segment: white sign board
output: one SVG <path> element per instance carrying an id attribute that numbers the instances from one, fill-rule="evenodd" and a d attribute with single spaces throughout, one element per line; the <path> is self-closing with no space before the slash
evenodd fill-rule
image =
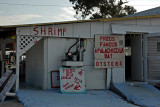
<path id="1" fill-rule="evenodd" d="M 85 93 L 86 91 L 85 78 L 84 69 L 82 68 L 68 68 L 63 67 L 61 68 L 60 69 L 60 88 L 62 93 Z"/>
<path id="2" fill-rule="evenodd" d="M 68 34 L 66 33 L 71 33 L 69 32 L 68 31 L 67 26 L 55 26 L 51 25 L 53 26 L 40 26 L 26 27 L 20 27 L 16 29 L 16 34 L 21 35 L 26 35 L 41 36 L 47 36 L 60 37 L 64 37 Z"/>
<path id="3" fill-rule="evenodd" d="M 95 35 L 95 47 L 94 51 L 95 59 L 95 68 L 113 68 L 118 67 L 116 68 L 123 67 L 124 67 L 124 55 L 125 57 L 124 50 L 124 42 L 125 44 L 124 40 L 124 36 L 115 35 L 115 36 L 99 35 Z"/>

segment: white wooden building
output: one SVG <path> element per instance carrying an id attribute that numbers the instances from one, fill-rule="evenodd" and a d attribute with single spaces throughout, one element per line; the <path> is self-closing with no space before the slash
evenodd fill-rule
<path id="1" fill-rule="evenodd" d="M 62 67 L 65 58 L 69 48 L 78 40 L 83 40 L 85 44 L 84 48 L 83 57 L 80 61 L 83 62 L 83 66 L 85 70 L 86 86 L 87 89 L 109 89 L 111 81 L 114 83 L 122 83 L 128 81 L 147 81 L 160 80 L 160 14 L 156 14 L 156 9 L 158 13 L 159 8 L 155 8 L 154 11 L 154 14 L 148 14 L 147 12 L 151 13 L 154 10 L 149 10 L 141 13 L 138 13 L 133 16 L 118 18 L 101 19 L 93 20 L 83 20 L 79 21 L 59 22 L 52 23 L 32 24 L 25 25 L 5 26 L 0 26 L 1 48 L 2 53 L 4 54 L 6 44 L 11 43 L 10 36 L 16 35 L 16 72 L 17 76 L 16 87 L 17 91 L 19 88 L 19 69 L 20 57 L 25 53 L 27 58 L 26 63 L 25 82 L 33 86 L 38 87 L 44 89 L 51 89 L 51 71 L 55 71 Z M 99 69 L 94 67 L 94 56 L 95 38 L 94 38 L 96 34 L 113 36 L 120 35 L 124 36 L 126 55 L 124 59 L 125 64 L 123 68 L 112 68 L 112 73 L 110 68 L 103 68 Z M 1 73 L 3 74 L 4 70 L 4 55 L 1 55 L 2 67 Z M 74 47 L 69 51 L 73 52 L 76 51 L 76 47 Z"/>

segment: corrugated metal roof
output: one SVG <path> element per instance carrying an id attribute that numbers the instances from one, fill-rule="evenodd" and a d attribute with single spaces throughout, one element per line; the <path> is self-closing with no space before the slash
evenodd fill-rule
<path id="1" fill-rule="evenodd" d="M 149 16 L 156 15 L 160 15 L 160 6 L 158 7 L 147 10 L 136 13 L 131 15 L 126 16 L 124 17 L 129 17 L 142 16 Z"/>

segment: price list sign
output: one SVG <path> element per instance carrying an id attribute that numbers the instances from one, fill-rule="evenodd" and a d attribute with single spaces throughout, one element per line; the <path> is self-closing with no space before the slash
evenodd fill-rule
<path id="1" fill-rule="evenodd" d="M 124 36 L 116 35 L 109 35 L 111 36 L 103 35 L 95 35 L 95 46 L 94 50 L 95 60 L 95 68 L 119 68 L 124 67 L 124 60 L 125 56 L 124 47 L 125 44 L 124 40 Z"/>

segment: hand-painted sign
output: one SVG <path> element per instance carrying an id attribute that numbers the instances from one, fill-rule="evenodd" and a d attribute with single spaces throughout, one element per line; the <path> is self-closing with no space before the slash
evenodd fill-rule
<path id="1" fill-rule="evenodd" d="M 123 67 L 124 65 L 124 36 L 111 36 L 99 35 L 95 35 L 95 47 L 94 51 L 95 57 L 95 68 L 106 68 Z"/>
<path id="2" fill-rule="evenodd" d="M 61 68 L 60 69 L 60 88 L 62 93 L 85 93 L 86 91 L 85 82 L 85 78 L 84 69 L 82 68 L 66 68 L 68 67 L 64 68 L 65 67 Z"/>
<path id="3" fill-rule="evenodd" d="M 20 27 L 16 28 L 16 34 L 18 35 L 22 35 L 31 36 L 29 35 L 36 36 L 44 36 L 59 37 L 70 37 L 70 34 L 72 37 L 72 32 L 70 28 L 71 28 L 71 25 L 52 25 L 48 26 L 38 26 L 24 27 Z"/>
<path id="4" fill-rule="evenodd" d="M 33 35 L 38 36 L 36 35 L 43 36 L 41 35 L 46 36 L 65 36 L 66 30 L 66 28 L 64 27 L 58 27 L 50 26 L 52 27 L 38 26 L 34 26 L 36 27 L 32 27 L 31 30 L 31 35 Z"/>

